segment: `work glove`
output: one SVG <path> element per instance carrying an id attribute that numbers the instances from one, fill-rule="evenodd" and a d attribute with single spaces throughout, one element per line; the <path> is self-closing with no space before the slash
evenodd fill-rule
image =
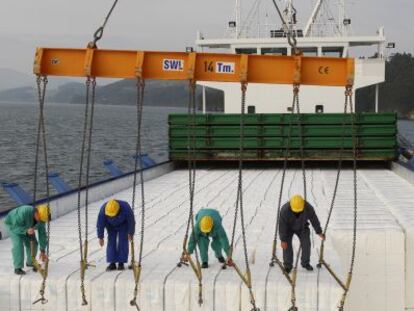
<path id="1" fill-rule="evenodd" d="M 45 251 L 41 251 L 39 257 L 40 258 L 42 262 L 44 262 L 48 261 L 48 257 Z"/>
<path id="2" fill-rule="evenodd" d="M 181 258 L 180 259 L 181 262 L 185 262 L 184 263 L 189 261 L 187 255 L 186 254 L 182 254 Z"/>
<path id="3" fill-rule="evenodd" d="M 234 266 L 234 262 L 233 262 L 232 258 L 228 258 L 226 262 L 227 266 L 231 266 L 230 267 Z"/>

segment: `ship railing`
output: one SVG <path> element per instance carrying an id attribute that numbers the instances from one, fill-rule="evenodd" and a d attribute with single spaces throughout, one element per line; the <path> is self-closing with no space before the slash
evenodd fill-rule
<path id="1" fill-rule="evenodd" d="M 132 187 L 134 172 L 131 171 L 120 176 L 107 179 L 90 184 L 88 194 L 90 202 L 95 202 L 112 196 L 122 191 Z M 75 210 L 77 207 L 77 201 L 78 189 L 76 188 L 64 193 L 55 195 L 50 197 L 49 200 L 52 213 L 52 219 L 55 219 Z M 170 161 L 165 161 L 150 167 L 143 169 L 145 181 L 157 178 L 173 170 L 173 163 Z M 6 215 L 11 209 L 0 212 L 0 239 L 8 237 L 8 233 L 5 228 L 4 221 Z M 46 199 L 41 199 L 31 204 L 34 205 L 41 204 L 46 202 Z M 81 196 L 84 197 L 86 188 L 81 186 Z"/>

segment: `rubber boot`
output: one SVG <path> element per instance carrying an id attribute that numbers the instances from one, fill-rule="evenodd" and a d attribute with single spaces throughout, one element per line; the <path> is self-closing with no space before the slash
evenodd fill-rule
<path id="1" fill-rule="evenodd" d="M 313 271 L 313 266 L 309 264 L 304 265 L 302 267 L 308 271 Z"/>
<path id="2" fill-rule="evenodd" d="M 14 272 L 16 275 L 24 275 L 27 273 L 25 271 L 20 268 L 19 269 L 15 269 Z"/>

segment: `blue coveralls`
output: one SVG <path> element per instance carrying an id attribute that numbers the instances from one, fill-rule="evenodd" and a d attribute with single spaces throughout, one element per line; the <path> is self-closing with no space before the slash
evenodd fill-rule
<path id="1" fill-rule="evenodd" d="M 108 234 L 107 251 L 106 255 L 108 263 L 126 263 L 128 260 L 129 248 L 128 239 L 128 235 L 133 235 L 135 231 L 135 220 L 133 212 L 129 204 L 125 201 L 117 200 L 120 205 L 120 209 L 118 213 L 115 217 L 110 217 L 105 215 L 105 207 L 106 203 L 101 207 L 97 222 L 97 234 L 99 239 L 104 239 L 104 229 L 106 228 Z"/>

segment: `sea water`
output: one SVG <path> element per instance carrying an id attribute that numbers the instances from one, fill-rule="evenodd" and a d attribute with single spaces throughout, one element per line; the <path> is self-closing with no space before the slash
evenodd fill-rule
<path id="1" fill-rule="evenodd" d="M 0 182 L 17 182 L 31 194 L 33 187 L 33 179 L 37 116 L 37 105 L 29 103 L 0 103 Z M 136 133 L 136 106 L 112 105 L 97 105 L 95 113 L 91 169 L 91 183 L 110 177 L 103 165 L 103 160 L 112 159 L 125 172 L 132 171 L 134 163 L 131 157 L 134 153 Z M 83 124 L 84 105 L 72 104 L 47 104 L 45 116 L 46 120 L 49 166 L 49 170 L 58 172 L 71 187 L 76 187 L 78 175 Z M 143 152 L 147 153 L 157 162 L 168 160 L 168 113 L 183 112 L 185 109 L 166 107 L 145 107 L 143 119 Z M 403 120 L 399 122 L 399 132 L 414 143 L 414 121 Z M 14 202 L 7 195 L 4 190 L 0 188 L 0 212 L 14 206 Z M 42 185 L 39 190 L 44 194 L 44 175 L 40 174 L 39 179 Z M 40 161 L 40 172 L 45 171 Z"/>
<path id="2" fill-rule="evenodd" d="M 33 180 L 37 118 L 38 108 L 36 104 L 22 103 L 0 103 L 0 182 L 16 182 L 31 194 L 33 190 Z M 102 164 L 104 160 L 111 159 L 125 172 L 133 170 L 134 162 L 132 158 L 136 147 L 136 107 L 119 105 L 97 105 L 95 111 L 90 181 L 94 182 L 111 177 Z M 65 181 L 72 187 L 77 187 L 84 112 L 84 105 L 72 104 L 52 104 L 48 103 L 46 109 L 47 148 L 48 152 L 49 170 L 58 172 Z M 167 107 L 145 107 L 143 118 L 142 140 L 143 152 L 147 153 L 157 162 L 168 160 L 168 113 L 184 111 L 183 109 Z M 0 187 L 0 212 L 14 206 L 14 203 Z M 39 180 L 42 185 L 39 190 L 44 193 L 44 174 L 40 174 Z M 43 158 L 40 158 L 39 171 L 44 173 Z"/>

